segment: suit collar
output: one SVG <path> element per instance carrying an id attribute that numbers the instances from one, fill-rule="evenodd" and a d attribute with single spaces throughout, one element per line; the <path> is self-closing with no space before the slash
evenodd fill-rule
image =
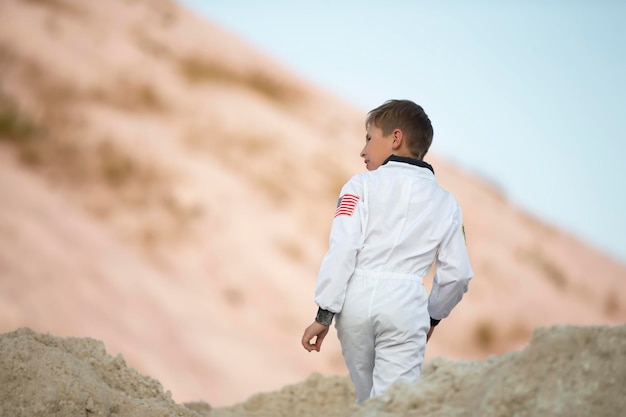
<path id="1" fill-rule="evenodd" d="M 428 169 L 434 174 L 434 170 L 432 166 L 428 163 L 414 158 L 399 156 L 395 155 L 391 155 L 381 164 L 384 165 L 391 161 L 396 162 L 408 163 L 409 164 Z"/>

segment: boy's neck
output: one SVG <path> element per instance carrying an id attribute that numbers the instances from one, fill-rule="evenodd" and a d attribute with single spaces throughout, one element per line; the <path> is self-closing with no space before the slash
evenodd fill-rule
<path id="1" fill-rule="evenodd" d="M 422 159 L 418 158 L 413 154 L 407 150 L 399 150 L 395 152 L 390 156 L 396 155 L 395 156 L 406 158 L 409 158 L 417 160 L 421 160 Z"/>

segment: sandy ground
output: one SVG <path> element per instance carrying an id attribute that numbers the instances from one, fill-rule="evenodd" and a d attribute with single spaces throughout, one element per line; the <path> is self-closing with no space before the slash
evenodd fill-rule
<path id="1" fill-rule="evenodd" d="M 315 373 L 301 383 L 287 386 L 279 391 L 256 394 L 244 402 L 228 408 L 213 408 L 205 402 L 177 404 L 157 380 L 129 368 L 121 354 L 115 357 L 108 355 L 102 342 L 87 338 L 63 338 L 36 333 L 26 327 L 0 336 L 0 416 L 137 416 L 204 416 L 227 417 L 262 416 L 333 416 L 370 417 L 416 416 L 429 417 L 439 416 L 524 417 L 536 416 L 603 417 L 622 416 L 626 403 L 623 391 L 626 381 L 626 326 L 594 326 L 584 327 L 560 326 L 536 330 L 529 345 L 522 350 L 488 358 L 482 361 L 450 361 L 438 359 L 425 363 L 422 380 L 410 385 L 398 384 L 385 393 L 358 406 L 353 405 L 354 399 L 351 383 L 344 377 L 324 377 Z"/>

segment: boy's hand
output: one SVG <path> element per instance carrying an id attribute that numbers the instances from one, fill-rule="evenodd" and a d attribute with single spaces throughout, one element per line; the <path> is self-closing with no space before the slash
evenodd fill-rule
<path id="1" fill-rule="evenodd" d="M 434 326 L 431 326 L 427 334 L 427 343 L 431 337 L 433 332 L 435 328 Z"/>
<path id="2" fill-rule="evenodd" d="M 321 348 L 322 343 L 329 330 L 329 326 L 322 325 L 315 320 L 311 325 L 306 328 L 301 341 L 303 346 L 305 350 L 310 351 L 314 350 L 319 352 Z M 310 343 L 314 337 L 315 339 L 315 343 Z"/>

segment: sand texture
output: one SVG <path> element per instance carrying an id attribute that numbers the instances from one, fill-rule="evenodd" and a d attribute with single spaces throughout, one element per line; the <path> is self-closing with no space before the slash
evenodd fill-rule
<path id="1" fill-rule="evenodd" d="M 422 380 L 412 385 L 398 384 L 385 393 L 358 406 L 353 405 L 354 399 L 351 383 L 344 377 L 325 377 L 315 373 L 301 383 L 287 386 L 279 391 L 256 394 L 240 404 L 223 408 L 213 408 L 205 402 L 177 404 L 163 388 L 160 382 L 129 367 L 121 356 L 109 356 L 102 342 L 87 338 L 63 338 L 40 334 L 24 328 L 0 336 L 0 416 L 51 416 L 64 417 L 87 416 L 203 416 L 226 417 L 262 416 L 389 417 L 402 416 L 441 417 L 472 416 L 481 417 L 622 416 L 626 405 L 624 390 L 626 383 L 626 326 L 592 326 L 586 327 L 558 326 L 536 330 L 529 345 L 522 350 L 488 358 L 482 361 L 451 361 L 440 358 L 432 360 L 424 366 Z"/>

